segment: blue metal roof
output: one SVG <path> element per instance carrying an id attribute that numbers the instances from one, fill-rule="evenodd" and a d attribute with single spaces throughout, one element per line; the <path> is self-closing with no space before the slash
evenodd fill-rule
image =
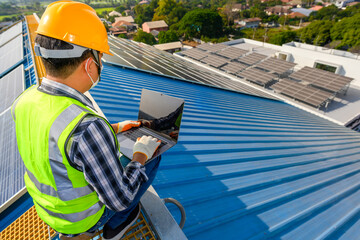
<path id="1" fill-rule="evenodd" d="M 137 118 L 140 96 L 142 88 L 159 91 L 169 95 L 185 99 L 185 107 L 178 145 L 165 153 L 158 173 L 153 185 L 161 198 L 172 197 L 178 200 L 184 205 L 187 215 L 187 220 L 183 230 L 190 239 L 261 239 L 270 238 L 293 239 L 353 239 L 358 238 L 360 191 L 360 137 L 358 133 L 282 102 L 228 91 L 167 78 L 105 64 L 101 82 L 90 92 L 108 119 L 113 122 Z M 179 216 L 178 209 L 168 207 L 177 220 Z"/>

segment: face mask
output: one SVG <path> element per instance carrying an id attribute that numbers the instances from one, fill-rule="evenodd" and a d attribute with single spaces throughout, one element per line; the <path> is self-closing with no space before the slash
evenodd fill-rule
<path id="1" fill-rule="evenodd" d="M 96 81 L 94 82 L 92 78 L 89 73 L 88 74 L 87 67 L 88 63 L 91 58 L 88 58 L 87 63 L 86 61 L 85 69 L 87 74 L 91 80 L 92 81 L 92 85 L 90 89 L 94 88 L 100 81 L 100 74 L 103 68 L 103 66 L 100 67 L 102 68 L 99 68 L 99 75 Z M 93 60 L 94 63 L 99 67 L 98 62 L 97 64 L 94 60 Z"/>

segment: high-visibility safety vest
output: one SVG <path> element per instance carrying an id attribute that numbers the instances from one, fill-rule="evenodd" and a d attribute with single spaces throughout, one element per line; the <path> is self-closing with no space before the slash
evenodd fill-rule
<path id="1" fill-rule="evenodd" d="M 12 107 L 12 113 L 16 126 L 16 134 L 19 151 L 26 168 L 25 178 L 24 176 L 26 186 L 29 193 L 33 199 L 37 212 L 40 218 L 58 232 L 69 234 L 75 234 L 84 232 L 94 226 L 100 218 L 105 210 L 105 206 L 100 202 L 97 194 L 85 179 L 83 172 L 77 170 L 69 164 L 66 148 L 67 143 L 73 132 L 85 116 L 91 114 L 101 118 L 97 114 L 80 102 L 69 97 L 50 95 L 39 90 L 34 86 L 23 93 L 14 103 Z M 110 123 L 104 119 L 111 129 Z M 114 132 L 116 144 L 118 144 Z"/>

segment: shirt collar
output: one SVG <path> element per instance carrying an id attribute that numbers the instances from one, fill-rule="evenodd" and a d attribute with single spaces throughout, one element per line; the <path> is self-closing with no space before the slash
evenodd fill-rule
<path id="1" fill-rule="evenodd" d="M 40 85 L 39 89 L 47 93 L 52 95 L 63 96 L 69 97 L 79 101 L 85 105 L 95 110 L 93 106 L 93 104 L 89 98 L 80 92 L 75 89 L 68 86 L 64 84 L 50 80 L 44 77 L 42 80 L 41 87 Z"/>

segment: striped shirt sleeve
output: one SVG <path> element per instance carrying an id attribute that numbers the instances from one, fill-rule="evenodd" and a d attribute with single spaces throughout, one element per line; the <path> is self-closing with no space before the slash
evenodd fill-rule
<path id="1" fill-rule="evenodd" d="M 130 162 L 124 169 L 120 163 L 120 153 L 116 146 L 115 140 L 109 127 L 103 119 L 92 116 L 87 116 L 79 125 L 74 132 L 67 145 L 67 152 L 71 162 L 79 170 L 83 172 L 86 180 L 94 188 L 98 195 L 100 200 L 109 208 L 114 211 L 123 211 L 130 205 L 142 183 L 148 180 L 145 171 L 145 167 L 138 162 Z"/>

